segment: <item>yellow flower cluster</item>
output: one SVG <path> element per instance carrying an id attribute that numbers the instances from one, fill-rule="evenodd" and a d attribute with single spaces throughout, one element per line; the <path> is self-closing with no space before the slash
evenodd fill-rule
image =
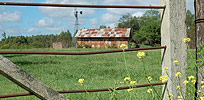
<path id="1" fill-rule="evenodd" d="M 201 100 L 204 100 L 204 97 L 200 97 Z"/>
<path id="2" fill-rule="evenodd" d="M 180 78 L 181 77 L 181 73 L 179 72 L 178 71 L 175 75 L 175 76 Z"/>
<path id="3" fill-rule="evenodd" d="M 178 96 L 178 100 L 183 100 L 182 97 L 183 96 Z"/>
<path id="4" fill-rule="evenodd" d="M 131 92 L 133 91 L 133 89 L 129 89 L 126 91 Z"/>
<path id="5" fill-rule="evenodd" d="M 198 90 L 197 93 L 201 93 L 201 90 Z"/>
<path id="6" fill-rule="evenodd" d="M 82 78 L 78 80 L 78 83 L 82 85 L 83 85 L 84 81 L 84 79 Z"/>
<path id="7" fill-rule="evenodd" d="M 195 77 L 191 75 L 191 76 L 188 77 L 189 80 L 196 78 Z"/>
<path id="8" fill-rule="evenodd" d="M 181 86 L 177 86 L 176 89 L 181 89 Z"/>
<path id="9" fill-rule="evenodd" d="M 202 85 L 202 89 L 204 89 L 204 85 Z"/>
<path id="10" fill-rule="evenodd" d="M 196 83 L 196 80 L 194 80 L 190 81 L 194 84 Z"/>
<path id="11" fill-rule="evenodd" d="M 168 67 L 164 67 L 163 70 L 163 72 L 166 72 L 168 69 Z"/>
<path id="12" fill-rule="evenodd" d="M 171 98 L 173 97 L 173 94 L 170 94 L 168 95 L 170 99 Z"/>
<path id="13" fill-rule="evenodd" d="M 124 81 L 131 81 L 130 77 L 126 77 L 125 76 Z"/>
<path id="14" fill-rule="evenodd" d="M 136 83 L 136 81 L 132 81 L 131 80 L 130 85 L 135 85 Z"/>
<path id="15" fill-rule="evenodd" d="M 146 79 L 149 81 L 153 80 L 152 79 L 150 76 Z"/>
<path id="16" fill-rule="evenodd" d="M 182 83 L 186 85 L 190 82 L 186 80 Z"/>
<path id="17" fill-rule="evenodd" d="M 152 89 L 148 89 L 147 92 L 147 93 L 151 93 L 152 91 Z"/>
<path id="18" fill-rule="evenodd" d="M 201 81 L 201 84 L 204 84 L 204 81 Z"/>
<path id="19" fill-rule="evenodd" d="M 145 52 L 138 52 L 137 56 L 138 58 L 142 58 L 146 56 Z"/>
<path id="20" fill-rule="evenodd" d="M 178 64 L 178 60 L 176 60 L 172 62 L 175 64 Z"/>
<path id="21" fill-rule="evenodd" d="M 192 40 L 189 38 L 184 38 L 184 42 L 186 43 L 188 43 Z"/>
<path id="22" fill-rule="evenodd" d="M 168 80 L 167 76 L 160 76 L 160 80 L 163 82 L 166 82 Z"/>
<path id="23" fill-rule="evenodd" d="M 122 45 L 121 43 L 120 48 L 123 49 L 127 48 L 127 45 L 123 44 Z"/>

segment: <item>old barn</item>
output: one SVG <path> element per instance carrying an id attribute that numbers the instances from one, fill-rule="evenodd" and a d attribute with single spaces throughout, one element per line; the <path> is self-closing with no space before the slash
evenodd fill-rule
<path id="1" fill-rule="evenodd" d="M 92 48 L 105 48 L 114 47 L 119 48 L 121 44 L 125 44 L 128 45 L 130 36 L 130 30 L 132 29 L 128 28 L 115 28 L 111 29 L 82 29 L 78 30 L 77 34 L 75 35 L 76 39 L 76 45 L 78 46 L 87 45 Z"/>

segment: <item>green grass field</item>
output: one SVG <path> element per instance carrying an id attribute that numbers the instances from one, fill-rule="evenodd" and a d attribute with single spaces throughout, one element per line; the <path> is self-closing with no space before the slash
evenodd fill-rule
<path id="1" fill-rule="evenodd" d="M 123 53 L 111 53 L 109 54 L 85 55 L 69 55 L 63 56 L 65 55 L 2 55 L 4 56 L 41 81 L 58 91 L 65 90 L 74 90 L 83 89 L 85 88 L 78 84 L 78 79 L 82 78 L 86 79 L 84 84 L 88 89 L 92 89 L 109 88 L 114 87 L 115 82 L 123 82 L 124 77 L 126 77 L 127 73 L 123 57 Z M 153 82 L 161 82 L 159 78 L 162 72 L 161 63 L 161 50 L 150 50 L 144 52 L 148 55 L 144 59 L 145 65 L 149 76 L 153 77 Z M 128 69 L 129 73 L 130 73 L 131 79 L 137 81 L 137 84 L 147 84 L 145 77 L 141 60 L 136 55 L 138 51 L 132 52 L 126 52 L 126 57 Z M 97 93 L 90 93 L 88 94 L 84 93 L 80 93 L 62 94 L 71 100 L 108 100 L 111 96 L 110 92 L 99 92 Z M 130 95 L 132 98 L 132 100 L 147 100 L 151 99 L 151 95 L 147 94 L 146 91 L 149 88 L 139 88 L 135 89 L 131 94 L 126 91 L 128 90 L 120 90 L 116 96 L 120 100 L 130 100 Z M 7 79 L 0 75 L 0 95 L 7 94 L 23 93 L 28 92 L 20 87 L 16 85 Z M 109 49 L 64 49 L 60 50 L 48 49 L 27 49 L 22 50 L 12 50 L 15 51 L 48 51 L 71 52 L 85 52 L 90 51 L 111 50 Z M 34 96 L 29 96 L 25 97 L 19 97 L 3 99 L 4 100 L 39 100 Z M 158 92 L 162 95 L 162 86 L 155 86 Z M 189 58 L 187 63 L 191 63 L 195 60 Z M 191 74 L 194 72 L 192 68 L 187 71 Z M 118 84 L 117 87 L 124 86 L 128 86 L 123 84 Z M 13 51 L 11 50 L 3 50 L 6 51 Z M 192 50 L 191 53 L 195 53 Z"/>

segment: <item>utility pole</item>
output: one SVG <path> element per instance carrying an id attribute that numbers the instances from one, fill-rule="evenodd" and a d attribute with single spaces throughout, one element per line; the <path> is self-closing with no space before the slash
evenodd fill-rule
<path id="1" fill-rule="evenodd" d="M 204 51 L 203 51 L 199 53 L 199 49 L 201 46 L 201 44 L 204 45 L 204 0 L 195 0 L 195 15 L 196 19 L 195 17 L 196 21 L 195 20 L 196 24 L 196 62 L 197 64 L 202 63 L 202 61 L 198 61 L 198 59 L 202 56 L 200 55 L 204 55 Z M 197 81 L 196 86 L 197 90 L 201 90 L 201 93 L 204 93 L 204 89 L 202 89 L 202 85 L 204 85 L 204 84 L 201 84 L 201 81 L 204 81 L 204 73 L 203 75 L 204 70 L 204 66 L 203 64 L 200 66 L 196 66 L 197 76 Z M 199 95 L 201 98 L 202 94 L 201 94 L 196 94 Z"/>

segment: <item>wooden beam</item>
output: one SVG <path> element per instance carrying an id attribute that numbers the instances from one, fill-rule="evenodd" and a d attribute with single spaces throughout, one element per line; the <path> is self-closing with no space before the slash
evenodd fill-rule
<path id="1" fill-rule="evenodd" d="M 176 77 L 175 76 L 176 73 L 180 71 L 178 67 L 179 66 L 181 70 L 182 75 L 183 74 L 181 78 L 180 77 L 182 83 L 185 79 L 186 79 L 186 74 L 185 69 L 187 65 L 187 47 L 183 40 L 187 37 L 186 27 L 185 23 L 186 17 L 186 0 L 161 0 L 161 5 L 163 6 L 165 5 L 166 7 L 164 13 L 162 9 L 161 14 L 162 15 L 163 15 L 162 19 L 163 17 L 161 28 L 161 45 L 165 45 L 167 46 L 166 51 L 162 50 L 162 55 L 164 54 L 163 58 L 162 67 L 168 67 L 168 71 L 169 75 L 174 82 L 175 84 L 179 84 L 178 78 Z M 181 95 L 176 88 L 176 87 L 171 80 L 168 80 L 167 88 L 168 88 L 170 94 L 173 94 L 173 96 L 172 100 L 177 100 L 177 97 Z M 169 100 L 168 95 L 166 90 L 163 100 Z M 185 97 L 185 86 L 182 84 L 182 90 L 183 92 L 184 90 L 183 97 Z M 175 65 L 173 62 L 174 60 L 178 60 L 179 61 L 178 65 Z M 166 71 L 161 74 L 166 75 Z"/>
<path id="2" fill-rule="evenodd" d="M 204 55 L 204 54 L 200 53 L 199 55 L 198 52 L 198 48 L 200 48 L 200 44 L 203 44 L 204 46 L 204 0 L 195 0 L 195 8 L 196 24 L 196 59 L 200 58 L 201 55 Z M 199 71 L 200 71 L 204 72 L 204 65 L 200 66 L 197 66 L 197 82 L 196 86 L 197 90 L 201 90 L 202 93 L 204 93 L 204 89 L 201 88 L 202 84 L 201 86 L 201 81 L 204 81 L 204 74 L 200 73 Z M 202 96 L 202 94 L 199 94 L 199 96 Z M 198 62 L 196 63 L 200 63 L 202 62 Z"/>
<path id="3" fill-rule="evenodd" d="M 4 75 L 7 78 L 16 84 L 21 87 L 38 97 L 39 99 L 44 100 L 68 100 L 68 99 L 61 95 L 45 84 L 35 78 L 13 63 L 4 57 L 0 55 L 0 74 Z M 44 74 L 46 73 L 41 73 Z"/>

